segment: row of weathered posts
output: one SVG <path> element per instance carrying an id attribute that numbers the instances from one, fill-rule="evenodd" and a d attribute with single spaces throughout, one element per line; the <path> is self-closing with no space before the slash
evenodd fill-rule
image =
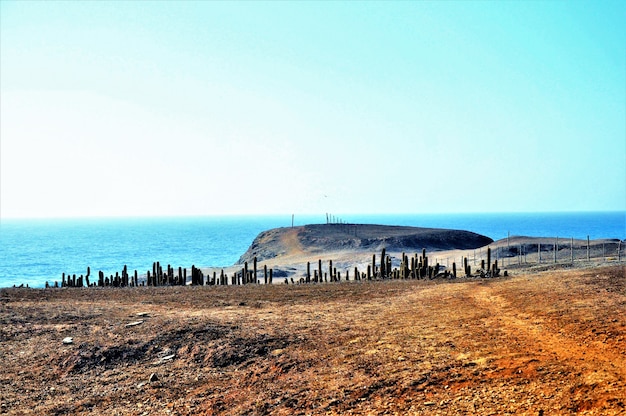
<path id="1" fill-rule="evenodd" d="M 106 277 L 103 271 L 98 271 L 98 279 L 90 281 L 91 271 L 88 266 L 86 275 L 79 276 L 62 273 L 61 287 L 100 287 L 183 286 L 189 283 L 193 286 L 242 285 L 260 283 L 260 271 L 257 266 L 257 258 L 254 257 L 251 269 L 246 261 L 241 270 L 228 276 L 222 269 L 218 276 L 216 271 L 206 275 L 192 264 L 189 282 L 186 268 L 178 267 L 177 269 L 168 264 L 164 270 L 160 262 L 154 262 L 151 270 L 146 271 L 145 279 L 139 279 L 137 269 L 130 276 L 126 264 L 122 271 Z M 392 267 L 392 259 L 383 247 L 378 263 L 376 254 L 372 254 L 372 261 L 364 271 L 355 266 L 352 280 L 411 279 L 434 279 L 440 277 L 457 277 L 457 265 L 453 262 L 451 271 L 439 264 L 431 265 L 425 249 L 420 254 L 416 253 L 410 257 L 403 252 L 398 267 Z M 306 274 L 297 281 L 284 279 L 284 283 L 314 283 L 350 281 L 350 269 L 347 269 L 343 279 L 340 271 L 333 267 L 333 262 L 329 259 L 327 271 L 323 271 L 321 258 L 319 259 L 315 270 L 311 273 L 311 263 L 307 262 Z M 487 261 L 482 260 L 480 268 L 473 273 L 467 257 L 463 257 L 464 276 L 469 277 L 477 276 L 484 277 L 497 277 L 500 272 L 497 259 L 491 264 L 491 249 L 487 248 Z M 270 284 L 274 282 L 273 269 L 263 265 L 263 284 Z M 56 280 L 52 286 L 46 281 L 46 288 L 60 286 Z"/>
<path id="2" fill-rule="evenodd" d="M 438 263 L 433 266 L 429 264 L 429 259 L 426 255 L 426 251 L 424 248 L 420 256 L 416 253 L 410 257 L 402 253 L 399 267 L 392 268 L 391 256 L 386 255 L 386 250 L 382 249 L 380 260 L 380 264 L 377 264 L 375 253 L 372 257 L 372 264 L 367 266 L 367 272 L 360 275 L 368 280 L 375 279 L 432 279 L 440 277 L 449 278 L 458 278 L 456 262 L 452 264 L 452 271 L 448 270 Z M 491 264 L 491 248 L 487 249 L 487 264 L 483 259 L 480 269 L 479 268 L 473 276 L 467 257 L 463 257 L 465 277 L 472 277 L 476 276 L 485 277 L 497 277 L 500 272 L 497 261 Z M 359 273 L 355 267 L 355 274 Z"/>
<path id="3" fill-rule="evenodd" d="M 424 248 L 420 256 L 416 253 L 410 257 L 403 252 L 398 267 L 392 267 L 392 258 L 383 249 L 378 263 L 376 254 L 372 254 L 372 261 L 364 272 L 355 267 L 352 280 L 405 279 L 432 279 L 440 277 L 459 277 L 456 261 L 452 263 L 450 270 L 436 262 L 432 266 Z M 130 276 L 126 265 L 114 275 L 106 276 L 99 270 L 97 280 L 90 281 L 91 274 L 88 266 L 86 275 L 62 275 L 60 287 L 127 287 L 150 286 L 182 286 L 188 283 L 187 269 L 180 267 L 176 269 L 168 264 L 165 271 L 159 262 L 154 262 L 151 270 L 147 271 L 145 279 L 140 279 L 136 270 Z M 496 258 L 492 263 L 492 249 L 488 247 L 486 253 L 486 259 L 480 258 L 480 266 L 473 270 L 470 262 L 477 266 L 477 261 L 475 253 L 473 261 L 468 257 L 461 257 L 464 277 L 498 277 L 501 271 L 498 261 L 517 257 L 518 263 L 526 262 L 527 255 L 536 253 L 537 263 L 552 261 L 557 264 L 559 252 L 569 248 L 569 261 L 574 262 L 574 244 L 573 239 L 568 247 L 557 240 L 552 244 L 538 243 L 504 247 L 499 247 L 496 253 Z M 216 271 L 206 277 L 201 270 L 192 265 L 191 270 L 191 285 L 243 285 L 260 283 L 256 256 L 251 269 L 245 262 L 240 271 L 233 273 L 229 276 L 222 270 L 218 276 Z M 346 270 L 344 279 L 330 259 L 327 272 L 322 270 L 322 260 L 320 259 L 315 270 L 311 271 L 311 262 L 307 263 L 306 274 L 297 281 L 284 279 L 285 283 L 313 283 L 350 281 L 350 269 Z M 613 254 L 620 263 L 622 255 L 622 243 L 618 240 L 614 251 L 606 252 L 606 244 L 602 243 L 602 258 Z M 274 280 L 273 270 L 263 265 L 263 284 L 272 284 Z M 586 261 L 591 259 L 589 238 L 586 247 Z M 552 251 L 552 258 L 542 259 L 542 252 Z M 55 281 L 53 287 L 59 287 L 59 282 Z M 51 287 L 47 281 L 45 287 Z M 585 246 L 577 248 L 585 250 Z"/>
<path id="4" fill-rule="evenodd" d="M 146 278 L 140 280 L 136 269 L 131 277 L 125 264 L 121 274 L 117 271 L 115 275 L 105 276 L 103 271 L 98 271 L 98 281 L 89 281 L 91 267 L 87 267 L 86 275 L 67 275 L 63 272 L 60 287 L 116 287 L 163 286 L 185 286 L 188 282 L 187 269 L 179 266 L 177 270 L 168 264 L 165 271 L 159 262 L 154 261 L 152 271 L 146 271 Z M 248 270 L 247 261 L 240 272 L 232 274 L 229 281 L 229 276 L 222 270 L 219 277 L 215 271 L 211 275 L 205 276 L 201 269 L 191 265 L 191 285 L 239 285 L 257 282 L 257 260 L 255 256 L 253 270 Z M 264 266 L 264 278 L 265 284 L 273 284 L 273 270 Z M 53 286 L 46 282 L 46 288 L 53 287 L 59 287 L 59 282 L 55 281 Z"/>

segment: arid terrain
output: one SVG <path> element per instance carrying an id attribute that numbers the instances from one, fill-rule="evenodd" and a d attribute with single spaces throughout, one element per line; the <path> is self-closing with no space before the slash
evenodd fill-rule
<path id="1" fill-rule="evenodd" d="M 482 414 L 592 414 L 603 415 L 626 413 L 626 267 L 613 259 L 601 265 L 581 264 L 575 268 L 563 265 L 512 269 L 509 277 L 344 282 L 306 285 L 122 288 L 4 289 L 0 292 L 0 414 L 192 415 L 199 414 Z"/>

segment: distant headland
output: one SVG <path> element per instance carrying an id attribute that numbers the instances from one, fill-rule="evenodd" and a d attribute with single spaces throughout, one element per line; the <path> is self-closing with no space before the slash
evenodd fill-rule
<path id="1" fill-rule="evenodd" d="M 328 223 L 270 229 L 259 234 L 245 253 L 239 258 L 239 264 L 252 261 L 256 257 L 259 261 L 275 259 L 283 257 L 303 256 L 342 251 L 373 253 L 383 248 L 393 252 L 428 250 L 428 251 L 476 249 L 493 243 L 492 238 L 469 231 L 433 228 L 363 224 L 338 224 Z"/>

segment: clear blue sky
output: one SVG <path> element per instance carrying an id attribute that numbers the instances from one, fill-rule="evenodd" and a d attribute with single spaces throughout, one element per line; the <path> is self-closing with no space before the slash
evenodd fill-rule
<path id="1" fill-rule="evenodd" d="M 115 216 L 320 213 L 396 213 L 626 210 L 626 1 L 442 2 L 91 2 L 16 2 L 0 1 L 1 176 L 0 211 L 1 217 Z"/>

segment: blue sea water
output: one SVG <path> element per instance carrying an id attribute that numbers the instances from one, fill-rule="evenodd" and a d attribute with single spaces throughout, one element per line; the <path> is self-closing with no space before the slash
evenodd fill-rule
<path id="1" fill-rule="evenodd" d="M 272 228 L 291 226 L 292 216 L 227 216 L 188 218 L 68 219 L 44 220 L 4 219 L 0 221 L 0 287 L 8 287 L 24 283 L 34 287 L 43 287 L 46 282 L 61 281 L 61 273 L 81 275 L 89 265 L 94 275 L 100 270 L 109 275 L 121 270 L 125 266 L 142 274 L 151 269 L 154 261 L 175 266 L 224 267 L 233 265 L 261 231 Z M 343 222 L 414 226 L 470 230 L 497 240 L 512 235 L 587 238 L 626 238 L 626 212 L 587 212 L 581 213 L 437 214 L 395 215 L 337 215 Z M 294 225 L 326 222 L 326 215 L 313 216 L 295 216 Z"/>

